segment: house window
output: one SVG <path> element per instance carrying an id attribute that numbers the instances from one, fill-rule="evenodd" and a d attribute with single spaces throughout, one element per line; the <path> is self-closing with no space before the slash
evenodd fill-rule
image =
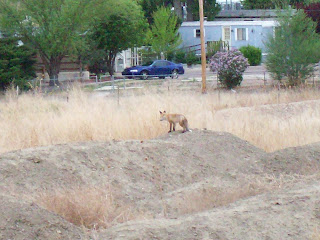
<path id="1" fill-rule="evenodd" d="M 231 34 L 230 27 L 224 27 L 223 30 L 223 35 L 222 40 L 225 41 L 230 41 L 231 38 Z"/>
<path id="2" fill-rule="evenodd" d="M 201 37 L 200 33 L 201 35 L 200 29 L 193 29 L 194 33 L 194 37 L 196 38 L 200 38 Z M 203 31 L 204 36 L 206 36 L 206 29 L 204 29 L 204 33 Z"/>
<path id="3" fill-rule="evenodd" d="M 195 36 L 196 38 L 200 38 L 201 35 L 200 30 L 201 29 L 196 29 L 195 32 Z"/>
<path id="4" fill-rule="evenodd" d="M 248 39 L 248 29 L 246 28 L 237 28 L 236 31 L 236 40 L 243 41 L 247 41 Z"/>

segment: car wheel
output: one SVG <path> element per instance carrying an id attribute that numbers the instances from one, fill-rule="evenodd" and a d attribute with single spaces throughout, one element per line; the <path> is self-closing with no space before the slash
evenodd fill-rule
<path id="1" fill-rule="evenodd" d="M 140 75 L 141 75 L 140 79 L 145 80 L 148 78 L 148 72 L 146 71 L 142 71 Z"/>
<path id="2" fill-rule="evenodd" d="M 177 79 L 179 75 L 177 70 L 176 69 L 172 71 L 171 75 L 172 79 Z"/>

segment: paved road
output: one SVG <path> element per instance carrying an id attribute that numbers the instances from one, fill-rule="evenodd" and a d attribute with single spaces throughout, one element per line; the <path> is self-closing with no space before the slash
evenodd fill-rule
<path id="1" fill-rule="evenodd" d="M 247 70 L 243 73 L 243 80 L 240 86 L 261 86 L 266 85 L 277 84 L 278 82 L 273 80 L 269 72 L 267 72 L 265 65 L 261 64 L 263 65 L 257 66 L 249 66 Z M 202 72 L 201 65 L 195 65 L 189 68 L 185 64 L 184 68 L 185 70 L 185 74 L 180 76 L 177 82 L 183 81 L 184 82 L 202 82 Z M 206 71 L 207 77 L 207 86 L 212 87 L 217 87 L 217 74 L 212 72 L 207 67 Z M 316 76 L 314 80 L 320 82 L 320 70 L 318 69 L 315 73 Z M 111 90 L 111 87 L 106 87 L 100 90 Z M 314 78 L 310 78 L 308 82 L 312 83 L 313 79 Z M 138 81 L 139 85 L 143 82 Z M 121 74 L 118 74 L 121 79 Z M 150 82 L 145 82 L 147 85 Z"/>

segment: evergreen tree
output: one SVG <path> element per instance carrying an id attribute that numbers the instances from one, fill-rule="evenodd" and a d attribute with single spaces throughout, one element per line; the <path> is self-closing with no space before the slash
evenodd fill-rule
<path id="1" fill-rule="evenodd" d="M 9 85 L 13 84 L 18 86 L 22 89 L 26 88 L 27 84 L 27 80 L 33 79 L 36 75 L 35 76 L 34 65 L 35 61 L 33 57 L 34 53 L 28 48 L 24 45 L 18 45 L 19 41 L 15 38 L 9 37 L 11 38 L 0 38 L 0 89 L 5 90 Z"/>
<path id="2" fill-rule="evenodd" d="M 303 10 L 299 10 L 292 16 L 292 10 L 287 10 L 284 14 L 279 17 L 279 26 L 276 28 L 274 36 L 270 35 L 266 43 L 267 50 L 268 56 L 267 54 L 266 64 L 267 68 L 277 80 L 287 79 L 289 84 L 293 86 L 298 85 L 305 82 L 305 81 L 314 71 L 314 63 L 318 62 L 320 58 L 320 36 L 315 32 L 316 24 L 304 14 Z"/>
<path id="3" fill-rule="evenodd" d="M 178 32 L 178 27 L 177 25 L 178 21 L 178 17 L 167 8 L 161 7 L 153 14 L 154 22 L 149 30 L 147 34 L 147 41 L 151 46 L 153 51 L 159 56 L 163 53 L 166 57 L 168 53 L 177 49 L 182 42 L 180 35 Z"/>

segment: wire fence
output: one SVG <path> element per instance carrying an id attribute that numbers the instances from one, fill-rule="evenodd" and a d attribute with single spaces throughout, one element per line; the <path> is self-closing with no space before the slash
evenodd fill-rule
<path id="1" fill-rule="evenodd" d="M 38 88 L 59 89 L 63 90 L 75 83 L 85 86 L 90 86 L 97 91 L 112 91 L 147 88 L 151 86 L 169 90 L 183 90 L 201 86 L 202 79 L 201 70 L 198 66 L 194 68 L 185 68 L 185 75 L 174 75 L 170 74 L 162 75 L 129 75 L 125 76 L 119 75 L 112 76 L 108 75 L 103 75 L 99 77 L 95 76 L 91 76 L 87 79 L 82 77 L 74 77 L 69 79 L 59 80 L 60 85 L 49 86 L 49 80 L 38 79 L 30 81 L 30 83 L 34 89 Z M 260 68 L 252 68 L 244 72 L 242 81 L 240 87 L 275 86 L 279 88 L 285 84 L 285 82 L 280 82 L 274 79 L 268 71 Z M 217 73 L 212 73 L 207 68 L 207 87 L 213 89 L 220 88 L 222 87 L 219 82 Z M 307 79 L 306 84 L 319 87 L 320 85 L 320 70 L 318 66 L 313 75 Z"/>

